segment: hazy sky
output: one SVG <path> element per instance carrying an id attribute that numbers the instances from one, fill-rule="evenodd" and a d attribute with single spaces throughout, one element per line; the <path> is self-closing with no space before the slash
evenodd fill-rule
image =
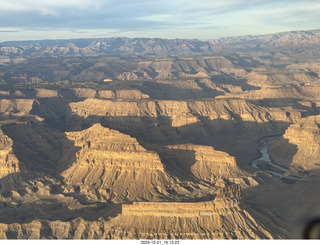
<path id="1" fill-rule="evenodd" d="M 0 41 L 13 40 L 58 39 L 97 37 L 154 37 L 167 38 L 214 39 L 227 36 L 252 35 L 294 30 L 305 30 L 320 29 L 320 0 L 182 0 L 0 0 Z"/>

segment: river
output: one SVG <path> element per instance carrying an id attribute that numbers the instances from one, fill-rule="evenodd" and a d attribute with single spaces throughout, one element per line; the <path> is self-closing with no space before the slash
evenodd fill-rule
<path id="1" fill-rule="evenodd" d="M 268 153 L 269 148 L 270 146 L 269 139 L 275 137 L 274 135 L 272 136 L 263 137 L 260 141 L 262 145 L 261 149 L 260 150 L 261 156 L 251 162 L 251 166 L 254 168 L 262 170 L 271 174 L 275 176 L 292 180 L 300 180 L 300 178 L 296 176 L 292 176 L 290 170 L 280 166 L 272 162 Z"/>

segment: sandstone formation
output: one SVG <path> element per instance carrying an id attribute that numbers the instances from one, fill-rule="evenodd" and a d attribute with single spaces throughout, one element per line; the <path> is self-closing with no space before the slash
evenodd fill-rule
<path id="1" fill-rule="evenodd" d="M 12 139 L 5 135 L 1 129 L 0 134 L 0 178 L 16 173 L 20 171 L 19 166 L 19 161 L 15 155 L 14 155 L 12 147 L 13 143 Z"/>
<path id="2" fill-rule="evenodd" d="M 87 127 L 95 123 L 100 123 L 104 126 L 131 135 L 139 140 L 149 143 L 162 145 L 191 143 L 198 145 L 210 145 L 218 150 L 226 152 L 237 158 L 237 163 L 244 167 L 248 166 L 248 162 L 255 157 L 255 142 L 264 135 L 282 133 L 289 123 L 296 122 L 301 116 L 301 111 L 291 108 L 266 108 L 247 101 L 243 99 L 222 99 L 179 101 L 166 100 L 126 101 L 116 101 L 96 99 L 87 99 L 80 102 L 73 102 L 69 104 L 73 116 L 84 118 L 85 124 L 77 122 L 72 124 L 74 129 L 81 130 L 84 126 Z"/>
<path id="3" fill-rule="evenodd" d="M 87 117 L 91 115 L 97 116 L 118 117 L 150 117 L 165 116 L 169 117 L 172 122 L 172 126 L 180 126 L 188 124 L 197 122 L 198 118 L 191 114 L 187 106 L 187 102 L 181 101 L 161 101 L 157 102 L 151 101 L 137 101 L 129 102 L 113 101 L 93 99 L 88 99 L 82 102 L 74 103 L 70 104 L 72 111 L 83 117 Z"/>
<path id="4" fill-rule="evenodd" d="M 68 185 L 77 186 L 80 188 L 80 193 L 94 191 L 99 191 L 100 195 L 108 199 L 125 200 L 151 200 L 162 194 L 159 191 L 174 181 L 166 173 L 163 165 L 157 153 L 145 150 L 134 138 L 111 129 L 105 128 L 98 124 L 96 124 L 86 130 L 78 132 L 68 132 L 67 137 L 74 142 L 75 146 L 80 148 L 76 155 L 76 160 L 71 167 L 64 171 L 62 175 Z"/>
<path id="5" fill-rule="evenodd" d="M 29 99 L 17 99 L 11 100 L 5 99 L 1 99 L 0 102 L 0 112 L 2 117 L 10 118 L 11 114 L 13 116 L 24 116 L 29 114 L 32 109 L 32 108 L 34 101 L 35 100 Z"/>
<path id="6" fill-rule="evenodd" d="M 60 165 L 60 160 L 63 156 L 65 150 L 69 156 L 75 150 L 71 143 L 64 134 L 55 130 L 52 130 L 44 125 L 40 122 L 26 122 L 24 123 L 13 123 L 2 126 L 2 129 L 8 137 L 10 137 L 13 141 L 13 150 L 21 165 L 25 171 L 34 175 L 41 174 L 45 174 L 49 176 L 54 176 L 70 165 L 70 159 L 66 158 Z"/>
<path id="7" fill-rule="evenodd" d="M 78 239 L 175 239 L 183 238 L 194 239 L 243 239 L 272 238 L 269 230 L 262 224 L 256 221 L 254 217 L 250 214 L 251 210 L 245 203 L 238 185 L 224 188 L 218 191 L 217 196 L 213 201 L 189 203 L 159 202 L 153 202 L 135 203 L 122 205 L 122 209 L 121 214 L 109 221 L 102 219 L 91 221 L 80 218 L 75 219 L 68 222 L 35 220 L 29 223 L 21 224 L 16 223 L 12 224 L 0 224 L 0 239 L 12 238 L 17 239 L 38 239 L 44 236 L 48 238 L 61 239 L 73 238 Z M 276 236 L 276 238 L 282 238 L 281 231 Z"/>
<path id="8" fill-rule="evenodd" d="M 125 90 L 118 90 L 114 91 L 108 90 L 99 90 L 98 93 L 97 97 L 103 99 L 124 99 L 133 100 L 146 99 L 150 97 L 138 90 L 127 90 L 123 89 Z"/>
<path id="9" fill-rule="evenodd" d="M 37 89 L 37 92 L 35 96 L 41 98 L 51 98 L 58 97 L 58 92 L 54 90 L 44 89 Z"/>
<path id="10" fill-rule="evenodd" d="M 246 210 L 240 190 L 238 186 L 231 186 L 223 190 L 219 190 L 216 198 L 212 201 L 197 203 L 154 203 L 134 203 L 130 205 L 122 205 L 122 214 L 110 222 L 115 225 L 123 226 L 123 224 L 132 224 L 132 228 L 126 225 L 123 227 L 128 231 L 128 235 L 134 238 L 169 239 L 186 237 L 190 239 L 233 239 L 264 238 L 270 238 L 270 233 L 264 227 L 257 223 L 251 215 Z"/>
<path id="11" fill-rule="evenodd" d="M 220 180 L 224 179 L 230 181 L 236 178 L 244 177 L 244 173 L 238 168 L 234 157 L 231 156 L 224 152 L 217 151 L 212 147 L 208 146 L 192 145 L 174 145 L 172 146 L 167 146 L 168 150 L 164 153 L 164 161 L 169 162 L 173 165 L 173 164 L 180 165 L 179 168 L 181 172 L 184 171 L 187 173 L 188 169 L 196 178 L 207 181 L 214 184 Z"/>
<path id="12" fill-rule="evenodd" d="M 266 99 L 279 99 L 277 98 L 286 99 L 293 99 L 314 100 L 318 100 L 318 95 L 320 91 L 320 87 L 318 86 L 313 86 L 291 87 L 282 87 L 272 86 L 274 87 L 262 88 L 261 90 L 255 91 L 247 91 L 243 93 L 241 93 L 229 94 L 225 96 L 221 96 L 222 98 L 225 97 L 236 97 L 240 98 L 253 100 Z"/>
<path id="13" fill-rule="evenodd" d="M 272 72 L 268 70 L 262 71 L 257 70 L 257 71 L 250 72 L 247 76 L 249 84 L 254 86 L 265 87 L 276 86 L 276 85 L 280 86 L 287 85 L 289 86 L 293 84 L 311 84 L 315 82 L 319 82 L 319 77 L 313 73 L 305 70 L 291 70 L 283 72 L 282 70 L 280 71 L 272 71 Z"/>
<path id="14" fill-rule="evenodd" d="M 320 132 L 320 116 L 311 116 L 302 119 L 296 123 L 290 126 L 286 131 L 284 135 L 273 142 L 270 148 L 270 152 L 272 156 L 279 164 L 295 169 L 305 170 L 309 171 L 314 170 L 319 170 L 320 154 L 320 140 L 319 136 Z"/>
<path id="15" fill-rule="evenodd" d="M 319 214 L 314 211 L 318 204 L 317 193 L 319 186 L 320 65 L 319 60 L 319 31 L 300 31 L 269 35 L 226 38 L 211 41 L 113 38 L 106 39 L 53 40 L 0 43 L 0 239 L 266 239 L 299 238 L 307 219 Z"/>
<path id="16" fill-rule="evenodd" d="M 168 117 L 171 122 L 171 126 L 175 127 L 179 127 L 199 122 L 199 117 L 204 117 L 210 120 L 218 119 L 231 120 L 237 120 L 238 118 L 244 121 L 265 122 L 271 119 L 282 121 L 288 121 L 287 113 L 285 110 L 269 109 L 257 106 L 246 101 L 237 99 L 223 100 L 182 101 L 134 101 L 130 102 L 124 101 L 115 101 L 92 99 L 88 99 L 84 101 L 70 104 L 71 110 L 75 113 L 82 117 L 96 116 L 107 117 L 149 117 L 153 118 L 158 117 Z M 293 110 L 291 120 L 296 120 L 300 117 L 300 113 Z"/>

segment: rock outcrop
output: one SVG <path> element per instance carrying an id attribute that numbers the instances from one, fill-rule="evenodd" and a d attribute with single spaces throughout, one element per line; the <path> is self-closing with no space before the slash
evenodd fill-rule
<path id="1" fill-rule="evenodd" d="M 199 179 L 207 181 L 213 184 L 220 180 L 224 179 L 230 181 L 236 178 L 242 177 L 245 175 L 237 166 L 235 158 L 231 156 L 225 152 L 220 151 L 216 151 L 213 147 L 208 146 L 194 145 L 173 145 L 171 146 L 167 146 L 163 154 L 163 160 L 172 166 L 176 166 L 175 167 L 176 172 L 183 172 L 187 175 L 188 171 L 195 177 Z"/>
<path id="2" fill-rule="evenodd" d="M 103 127 L 98 123 L 88 129 L 77 132 L 66 132 L 68 139 L 75 142 L 73 144 L 81 149 L 76 153 L 76 159 L 72 166 L 62 173 L 66 183 L 80 189 L 80 193 L 88 195 L 92 192 L 98 191 L 101 196 L 114 201 L 125 200 L 151 200 L 155 198 L 159 198 L 161 190 L 167 185 L 173 183 L 173 180 L 168 176 L 160 159 L 157 153 L 146 150 L 133 138 L 120 132 Z"/>
<path id="3" fill-rule="evenodd" d="M 0 130 L 0 179 L 8 175 L 14 174 L 18 172 L 20 172 L 19 165 L 19 161 L 15 155 L 14 155 L 12 147 L 13 143 L 12 139 L 10 138 Z"/>
<path id="4" fill-rule="evenodd" d="M 70 103 L 70 109 L 74 116 L 81 117 L 85 123 L 73 124 L 77 131 L 96 123 L 100 123 L 104 126 L 132 136 L 147 143 L 157 144 L 161 145 L 184 144 L 189 143 L 199 145 L 210 145 L 218 150 L 226 152 L 236 157 L 238 164 L 248 166 L 248 161 L 256 156 L 255 141 L 264 135 L 280 133 L 284 131 L 290 123 L 296 122 L 301 116 L 301 112 L 291 108 L 268 108 L 260 106 L 242 99 L 215 99 L 179 101 L 167 100 L 125 101 L 116 101 L 96 99 L 91 98 L 83 101 Z"/>
<path id="5" fill-rule="evenodd" d="M 37 90 L 35 97 L 42 98 L 54 98 L 58 97 L 58 91 L 49 89 L 37 89 L 36 92 Z"/>
<path id="6" fill-rule="evenodd" d="M 319 41 L 320 35 L 319 31 L 281 33 L 256 37 L 236 37 L 203 42 L 196 40 L 129 39 L 125 38 L 13 42 L 0 43 L 0 239 L 255 239 L 288 238 L 298 216 L 297 207 L 303 211 L 309 207 L 308 201 L 318 206 L 316 193 L 319 188 L 320 158 L 320 85 Z M 270 160 L 283 165 L 286 169 L 270 164 L 265 154 L 269 146 Z M 259 149 L 263 156 L 259 158 Z"/>
<path id="7" fill-rule="evenodd" d="M 217 196 L 213 201 L 188 203 L 170 203 L 172 202 L 160 203 L 153 202 L 149 203 L 135 203 L 127 205 L 122 205 L 122 214 L 111 221 L 111 224 L 122 227 L 128 231 L 128 235 L 132 238 L 141 239 L 151 238 L 152 239 L 175 239 L 184 237 L 190 239 L 231 239 L 270 238 L 270 233 L 263 225 L 255 220 L 247 210 L 249 210 L 246 206 L 239 186 L 229 186 L 217 192 Z"/>
<path id="8" fill-rule="evenodd" d="M 204 117 L 210 120 L 218 119 L 233 120 L 240 119 L 244 121 L 259 122 L 267 122 L 271 120 L 286 121 L 290 120 L 287 116 L 287 112 L 285 110 L 277 109 L 269 109 L 258 106 L 244 100 L 240 99 L 212 100 L 190 101 L 174 101 L 170 100 L 152 101 L 115 101 L 95 99 L 85 99 L 87 100 L 70 104 L 71 110 L 78 115 L 85 118 L 90 116 L 111 117 L 150 117 L 154 118 L 159 117 L 166 117 L 170 119 L 172 127 L 180 127 L 186 125 L 195 123 L 200 121 L 199 117 Z M 291 120 L 297 120 L 300 116 L 299 112 L 293 111 L 292 113 Z"/>
<path id="9" fill-rule="evenodd" d="M 65 134 L 47 127 L 42 122 L 22 122 L 18 123 L 13 123 L 2 126 L 2 130 L 6 135 L 12 139 L 12 148 L 15 155 L 19 160 L 19 164 L 24 170 L 32 175 L 36 176 L 39 174 L 44 174 L 50 176 L 55 176 L 57 175 L 71 164 L 72 160 L 72 154 L 75 150 L 75 149 L 71 141 L 66 138 Z M 69 156 L 67 158 L 63 155 Z"/>
<path id="10" fill-rule="evenodd" d="M 294 169 L 311 171 L 312 170 L 319 170 L 320 168 L 320 116 L 311 116 L 301 119 L 300 121 L 292 125 L 286 130 L 284 135 L 273 142 L 271 146 L 269 151 L 277 163 Z"/>
<path id="11" fill-rule="evenodd" d="M 294 87 L 272 86 L 264 88 L 260 90 L 255 91 L 257 90 L 246 91 L 243 93 L 231 93 L 225 96 L 221 96 L 221 98 L 228 97 L 234 98 L 239 98 L 252 100 L 271 99 L 293 99 L 312 100 L 317 101 L 318 99 L 318 95 L 320 91 L 320 87 L 317 85 L 311 86 L 307 85 L 309 86 Z"/>
<path id="12" fill-rule="evenodd" d="M 95 221 L 91 221 L 81 218 L 74 219 L 68 222 L 60 221 L 32 220 L 34 221 L 22 224 L 15 223 L 9 224 L 0 223 L 0 239 L 37 239 L 41 238 L 64 239 L 72 238 L 75 239 L 187 239 L 262 239 L 271 238 L 270 230 L 266 228 L 266 221 L 269 219 L 256 215 L 245 202 L 245 200 L 238 185 L 232 185 L 219 190 L 217 194 L 216 198 L 212 197 L 213 201 L 188 203 L 164 202 L 135 202 L 131 204 L 123 204 L 121 212 L 118 216 L 107 221 L 102 218 Z M 283 235 L 279 231 L 273 238 L 281 238 Z"/>
<path id="13" fill-rule="evenodd" d="M 98 90 L 97 93 L 97 97 L 103 99 L 120 99 L 135 100 L 146 99 L 150 97 L 146 94 L 145 94 L 138 90 L 128 90 L 124 89 L 122 90 L 114 90 L 116 91 L 108 90 Z"/>
<path id="14" fill-rule="evenodd" d="M 157 102 L 153 101 L 131 101 L 114 101 L 94 99 L 88 99 L 82 102 L 72 103 L 71 102 L 70 106 L 73 112 L 85 118 L 91 115 L 95 116 L 120 117 L 151 117 L 155 118 L 159 116 L 169 117 L 172 122 L 172 126 L 176 127 L 197 122 L 199 121 L 197 117 L 191 114 L 188 107 L 188 103 L 184 101 L 161 101 Z"/>
<path id="15" fill-rule="evenodd" d="M 10 118 L 10 116 L 14 116 L 19 117 L 28 115 L 32 109 L 32 108 L 34 101 L 33 99 L 15 99 L 11 100 L 7 99 L 1 99 L 0 102 L 0 111 L 2 118 Z"/>

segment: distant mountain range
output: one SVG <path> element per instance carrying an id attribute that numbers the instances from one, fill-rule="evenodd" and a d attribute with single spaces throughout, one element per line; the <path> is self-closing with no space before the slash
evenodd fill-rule
<path id="1" fill-rule="evenodd" d="M 295 50 L 318 47 L 320 43 L 320 30 L 315 30 L 311 31 L 295 31 L 255 36 L 248 36 L 221 38 L 216 40 L 204 41 L 193 39 L 171 39 L 149 38 L 105 38 L 83 39 L 57 40 L 25 41 L 9 41 L 0 43 L 0 59 L 4 59 L 22 57 L 64 57 L 87 56 L 122 55 L 174 55 L 211 54 L 257 51 L 266 51 Z"/>

